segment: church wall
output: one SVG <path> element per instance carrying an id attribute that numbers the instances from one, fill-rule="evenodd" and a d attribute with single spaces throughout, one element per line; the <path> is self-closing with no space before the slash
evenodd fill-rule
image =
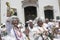
<path id="1" fill-rule="evenodd" d="M 7 10 L 6 2 L 9 2 L 11 7 L 12 8 L 16 8 L 17 10 L 18 15 L 17 13 L 17 15 L 22 23 L 26 22 L 25 21 L 24 17 L 25 19 L 24 12 L 24 8 L 22 6 L 22 2 L 20 2 L 24 0 L 1 0 L 1 23 L 4 23 L 5 22 L 7 17 L 6 18 Z M 56 0 L 38 0 L 37 15 L 39 17 L 43 16 L 41 17 L 45 18 L 44 11 L 44 7 L 49 5 L 52 6 L 53 6 L 54 16 L 55 20 L 56 18 L 56 16 L 60 16 L 59 12 L 59 8 L 58 1 Z"/>
<path id="2" fill-rule="evenodd" d="M 60 0 L 58 0 L 59 8 L 59 14 L 60 12 Z"/>
<path id="3" fill-rule="evenodd" d="M 6 2 L 9 2 L 11 7 L 12 8 L 16 8 L 17 10 L 17 15 L 22 23 L 24 23 L 24 13 L 22 12 L 24 12 L 22 8 L 22 5 L 21 0 L 16 1 L 18 0 L 1 0 L 1 23 L 4 23 L 5 22 L 7 17 L 6 18 L 7 10 Z"/>
<path id="4" fill-rule="evenodd" d="M 6 13 L 7 8 L 6 7 L 6 3 L 4 3 L 8 0 L 1 0 L 1 23 L 4 23 L 6 20 L 6 14 L 7 12 Z"/>
<path id="5" fill-rule="evenodd" d="M 50 5 L 48 6 L 53 6 L 54 16 L 55 20 L 56 18 L 56 16 L 60 16 L 59 11 L 59 5 L 57 0 L 38 0 L 39 7 L 38 16 L 41 16 L 45 18 L 44 11 L 44 7 Z"/>

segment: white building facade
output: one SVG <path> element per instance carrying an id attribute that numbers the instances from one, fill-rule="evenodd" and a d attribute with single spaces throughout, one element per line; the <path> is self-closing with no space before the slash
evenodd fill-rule
<path id="1" fill-rule="evenodd" d="M 20 20 L 24 24 L 27 19 L 27 15 L 29 19 L 29 16 L 28 15 L 32 16 L 31 15 L 34 15 L 31 17 L 36 16 L 34 17 L 35 19 L 36 17 L 43 17 L 45 19 L 45 18 L 49 18 L 49 19 L 56 19 L 58 16 L 60 16 L 60 9 L 59 9 L 59 0 L 1 0 L 1 19 L 0 20 L 1 20 L 1 23 L 4 23 L 6 21 L 6 18 L 7 18 L 7 6 L 6 6 L 6 2 L 9 2 L 10 3 L 10 6 L 11 8 L 15 8 L 17 10 L 17 15 Z M 28 11 L 30 11 L 28 12 Z M 35 12 L 34 12 L 35 11 Z M 29 13 L 30 12 L 30 13 Z"/>

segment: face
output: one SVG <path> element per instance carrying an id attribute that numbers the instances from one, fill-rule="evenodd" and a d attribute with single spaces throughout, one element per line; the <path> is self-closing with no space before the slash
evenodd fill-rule
<path id="1" fill-rule="evenodd" d="M 15 20 L 13 20 L 12 23 L 14 26 L 17 26 L 19 22 L 19 20 L 17 19 Z"/>
<path id="2" fill-rule="evenodd" d="M 31 22 L 30 21 L 29 26 L 32 28 L 33 27 L 33 23 Z"/>
<path id="3" fill-rule="evenodd" d="M 47 19 L 46 17 L 45 22 L 48 23 L 49 21 L 48 17 Z"/>
<path id="4" fill-rule="evenodd" d="M 50 20 L 45 20 L 46 23 L 50 22 L 48 21 Z"/>
<path id="5" fill-rule="evenodd" d="M 43 22 L 38 21 L 37 25 L 38 24 L 41 28 L 43 24 Z"/>

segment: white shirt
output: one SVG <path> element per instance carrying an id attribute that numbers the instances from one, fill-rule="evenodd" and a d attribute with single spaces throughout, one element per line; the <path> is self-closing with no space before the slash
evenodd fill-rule
<path id="1" fill-rule="evenodd" d="M 35 38 L 39 38 L 36 40 L 42 40 L 42 37 L 38 34 L 41 34 L 45 31 L 49 31 L 43 26 L 44 27 L 39 27 L 38 25 L 34 28 L 37 28 L 36 32 L 37 32 L 35 36 Z"/>
<path id="2" fill-rule="evenodd" d="M 50 25 L 47 23 L 43 23 L 43 25 L 47 28 L 49 28 Z"/>
<path id="3" fill-rule="evenodd" d="M 1 38 L 4 40 L 17 40 L 13 29 L 11 29 L 10 34 L 4 37 Z M 22 37 L 18 39 L 22 40 L 26 40 L 26 37 L 24 33 L 22 33 Z M 17 37 L 18 37 L 18 36 L 17 35 Z"/>
<path id="4" fill-rule="evenodd" d="M 30 40 L 34 40 L 34 35 L 37 31 L 37 29 L 33 27 L 34 28 L 30 28 L 29 26 L 29 32 L 30 30 L 29 34 Z"/>

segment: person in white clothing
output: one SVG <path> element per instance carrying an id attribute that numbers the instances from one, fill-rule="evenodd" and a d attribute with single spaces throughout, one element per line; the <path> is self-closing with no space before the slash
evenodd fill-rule
<path id="1" fill-rule="evenodd" d="M 26 40 L 25 35 L 25 34 L 21 32 L 21 27 L 18 27 L 19 21 L 18 17 L 15 16 L 11 18 L 11 24 L 13 25 L 11 31 L 10 29 L 10 33 L 6 36 L 1 38 L 4 40 Z"/>
<path id="2" fill-rule="evenodd" d="M 50 34 L 48 35 L 51 38 L 51 40 L 53 40 L 53 33 L 52 32 L 53 25 L 52 22 L 49 21 L 49 19 L 47 18 L 45 19 L 45 23 L 43 24 L 45 26 L 45 28 L 47 28 L 48 29 L 48 33 Z M 52 20 L 51 21 L 52 21 Z"/>
<path id="3" fill-rule="evenodd" d="M 35 33 L 36 37 L 35 37 L 35 40 L 44 40 L 46 36 L 45 34 L 46 34 L 46 32 L 48 32 L 48 30 L 46 29 L 46 27 L 43 26 L 43 22 L 42 19 L 38 19 L 36 28 L 38 29 L 37 31 L 36 34 Z M 48 36 L 48 33 L 47 33 Z M 45 36 L 45 37 L 44 37 Z"/>
<path id="4" fill-rule="evenodd" d="M 34 35 L 36 31 L 36 28 L 35 28 L 32 20 L 29 20 L 28 24 L 29 34 L 30 40 L 34 40 Z"/>

